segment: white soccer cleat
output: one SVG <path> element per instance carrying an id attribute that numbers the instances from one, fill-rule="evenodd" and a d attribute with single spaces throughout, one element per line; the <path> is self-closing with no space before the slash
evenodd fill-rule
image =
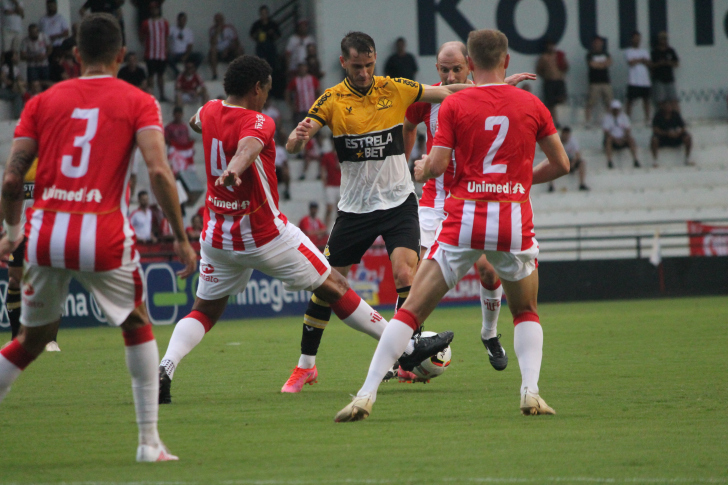
<path id="1" fill-rule="evenodd" d="M 335 418 L 335 422 L 350 422 L 364 420 L 370 415 L 373 404 L 372 394 L 367 394 L 363 396 L 354 396 L 351 403 L 336 414 Z"/>
<path id="2" fill-rule="evenodd" d="M 556 413 L 554 409 L 547 405 L 545 401 L 536 393 L 532 392 L 525 388 L 521 396 L 520 407 L 521 413 L 526 416 L 531 415 L 555 415 Z"/>
<path id="3" fill-rule="evenodd" d="M 56 341 L 52 341 L 48 343 L 47 343 L 45 347 L 45 351 L 48 352 L 60 352 L 61 350 Z"/>
<path id="4" fill-rule="evenodd" d="M 171 454 L 164 444 L 160 442 L 157 446 L 149 445 L 139 445 L 137 449 L 136 462 L 150 462 L 173 461 L 180 460 L 177 456 Z"/>

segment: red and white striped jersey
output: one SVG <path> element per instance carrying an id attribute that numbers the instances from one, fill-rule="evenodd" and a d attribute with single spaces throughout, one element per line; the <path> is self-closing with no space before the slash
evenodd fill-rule
<path id="1" fill-rule="evenodd" d="M 309 74 L 302 77 L 298 76 L 294 77 L 289 83 L 287 89 L 295 93 L 296 111 L 301 112 L 308 111 L 315 102 L 317 97 L 316 93 L 319 87 L 319 81 L 313 76 Z"/>
<path id="2" fill-rule="evenodd" d="M 447 97 L 440 106 L 437 129 L 433 146 L 454 149 L 455 172 L 445 210 L 447 217 L 437 240 L 451 245 L 479 249 L 515 252 L 529 249 L 533 244 L 533 221 L 530 197 L 536 141 L 557 133 L 549 112 L 537 97 L 525 91 L 506 84 L 489 84 L 466 89 Z"/>
<path id="3" fill-rule="evenodd" d="M 145 44 L 145 59 L 150 60 L 167 60 L 167 45 L 169 34 L 169 23 L 164 18 L 154 19 L 149 18 L 143 22 L 140 29 L 146 39 Z"/>
<path id="4" fill-rule="evenodd" d="M 34 206 L 27 212 L 26 234 L 28 241 L 26 260 L 32 264 L 87 271 L 108 271 L 138 259 L 133 231 L 128 220 L 128 182 L 132 167 L 131 156 L 136 134 L 145 129 L 163 130 L 159 106 L 152 96 L 125 82 L 109 76 L 99 76 L 64 81 L 36 96 L 26 105 L 15 131 L 15 138 L 30 138 L 36 140 L 38 147 L 38 167 L 36 178 Z"/>
<path id="5" fill-rule="evenodd" d="M 275 125 L 272 119 L 266 115 L 218 100 L 212 100 L 198 110 L 196 122 L 202 130 L 207 176 L 206 208 L 204 215 L 204 230 L 200 239 L 215 248 L 242 251 L 262 246 L 279 235 L 287 223 L 287 218 L 279 211 L 278 204 L 279 199 L 275 169 Z M 256 160 L 242 176 L 242 185 L 229 187 L 215 186 L 215 182 L 227 167 L 227 163 L 236 153 L 239 141 L 247 137 L 255 138 L 263 145 L 263 149 Z"/>
<path id="6" fill-rule="evenodd" d="M 428 207 L 443 210 L 445 200 L 450 189 L 454 172 L 454 165 L 451 163 L 447 168 L 445 173 L 438 177 L 427 181 L 422 188 L 422 195 L 419 201 L 420 207 Z M 418 102 L 409 106 L 406 113 L 406 119 L 415 125 L 420 123 L 424 123 L 426 127 L 426 145 L 427 153 L 430 153 L 437 128 L 438 114 L 441 103 L 432 103 Z M 433 85 L 437 86 L 441 85 L 441 82 Z"/>

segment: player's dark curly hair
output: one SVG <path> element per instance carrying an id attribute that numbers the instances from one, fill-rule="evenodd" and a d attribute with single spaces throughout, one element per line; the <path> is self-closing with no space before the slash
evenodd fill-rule
<path id="1" fill-rule="evenodd" d="M 85 64 L 92 65 L 102 64 L 107 65 L 112 63 L 122 47 L 122 38 L 121 29 L 118 20 L 110 14 L 106 13 L 95 13 L 85 17 L 80 24 L 77 36 L 77 45 L 81 58 Z"/>
<path id="2" fill-rule="evenodd" d="M 341 48 L 342 56 L 346 59 L 350 58 L 349 57 L 351 47 L 358 53 L 376 53 L 375 43 L 371 36 L 365 33 L 357 31 L 352 31 L 345 35 L 341 42 Z"/>
<path id="3" fill-rule="evenodd" d="M 272 73 L 272 69 L 268 62 L 256 56 L 244 55 L 237 58 L 229 64 L 228 68 L 224 76 L 223 86 L 227 95 L 240 96 L 245 96 L 259 81 L 262 86 L 267 84 Z"/>

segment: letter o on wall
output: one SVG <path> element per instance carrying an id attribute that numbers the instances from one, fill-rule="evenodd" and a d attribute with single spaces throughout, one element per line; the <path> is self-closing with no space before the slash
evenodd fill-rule
<path id="1" fill-rule="evenodd" d="M 518 4 L 521 0 L 501 0 L 498 5 L 496 15 L 496 20 L 498 28 L 508 37 L 510 49 L 523 54 L 540 54 L 543 50 L 543 44 L 546 39 L 550 39 L 557 43 L 561 40 L 565 32 L 566 26 L 566 11 L 563 0 L 541 0 L 546 7 L 548 14 L 548 22 L 546 31 L 542 37 L 535 39 L 527 39 L 520 35 L 515 26 L 515 11 Z"/>

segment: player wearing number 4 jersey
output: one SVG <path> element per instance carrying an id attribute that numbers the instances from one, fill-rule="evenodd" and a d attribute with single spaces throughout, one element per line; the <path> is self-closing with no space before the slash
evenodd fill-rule
<path id="1" fill-rule="evenodd" d="M 200 238 L 202 262 L 196 299 L 191 313 L 177 323 L 159 370 L 160 386 L 159 403 L 171 403 L 170 387 L 175 370 L 183 357 L 199 344 L 224 311 L 229 297 L 244 290 L 255 268 L 280 280 L 289 291 L 309 290 L 328 304 L 345 323 L 359 329 L 384 327 L 387 322 L 349 287 L 346 278 L 332 271 L 326 259 L 309 239 L 279 211 L 277 183 L 275 172 L 275 125 L 272 119 L 261 112 L 271 86 L 271 68 L 264 60 L 251 56 L 241 56 L 231 63 L 224 77 L 225 101 L 216 100 L 206 103 L 189 122 L 195 131 L 202 132 L 208 181 L 203 233 Z M 317 376 L 313 373 L 306 378 L 313 383 Z"/>
<path id="2" fill-rule="evenodd" d="M 110 322 L 122 328 L 126 349 L 126 360 L 131 376 L 139 433 L 136 461 L 165 461 L 178 459 L 167 451 L 158 434 L 157 371 L 158 351 L 144 305 L 145 290 L 133 233 L 128 220 L 128 183 L 131 171 L 131 153 L 137 143 L 149 170 L 151 186 L 175 233 L 177 251 L 185 266 L 180 275 L 187 278 L 196 268 L 197 258 L 185 235 L 174 178 L 166 159 L 161 116 L 158 105 L 152 96 L 114 77 L 125 55 L 118 21 L 108 13 L 87 16 L 80 25 L 76 55 L 84 73 L 81 78 L 62 82 L 34 98 L 27 104 L 17 128 L 3 182 L 1 207 L 7 231 L 0 243 L 0 256 L 7 256 L 24 237 L 19 223 L 23 200 L 23 177 L 37 154 L 39 159 L 35 187 L 35 201 L 28 214 L 25 232 L 27 236 L 26 269 L 22 287 L 22 325 L 18 337 L 0 351 L 0 401 L 16 378 L 38 356 L 57 330 L 71 278 L 75 278 L 92 293 Z"/>
<path id="3" fill-rule="evenodd" d="M 539 395 L 538 380 L 541 364 L 543 336 L 537 312 L 538 275 L 536 265 L 538 246 L 534 236 L 529 195 L 531 184 L 547 182 L 569 172 L 569 162 L 547 109 L 535 96 L 503 83 L 510 58 L 507 52 L 507 39 L 503 33 L 493 30 L 471 31 L 468 41 L 469 62 L 476 86 L 449 97 L 441 105 L 438 120 L 438 128 L 431 153 L 415 164 L 415 178 L 421 182 L 441 175 L 451 162 L 454 150 L 456 163 L 450 196 L 446 200 L 444 210 L 448 215 L 434 244 L 428 251 L 415 277 L 411 295 L 387 326 L 376 349 L 365 383 L 351 403 L 335 415 L 336 422 L 355 421 L 369 417 L 382 378 L 413 334 L 434 309 L 443 296 L 459 281 L 481 255 L 486 254 L 501 279 L 515 321 L 514 345 L 522 376 L 520 410 L 525 415 L 555 413 Z M 537 141 L 548 158 L 535 168 L 531 166 Z"/>

